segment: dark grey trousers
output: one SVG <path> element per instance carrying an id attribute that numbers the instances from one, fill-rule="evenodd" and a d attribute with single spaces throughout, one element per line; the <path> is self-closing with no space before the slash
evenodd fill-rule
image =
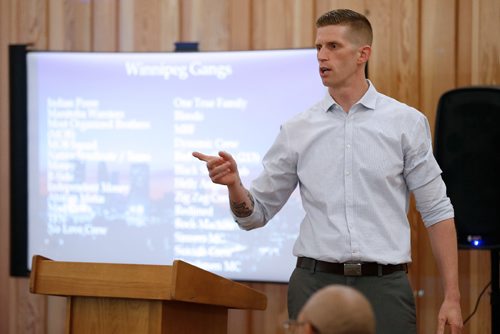
<path id="1" fill-rule="evenodd" d="M 301 308 L 312 294 L 321 288 L 331 284 L 339 284 L 351 286 L 364 294 L 370 302 L 375 312 L 377 333 L 382 334 L 409 334 L 416 333 L 416 311 L 414 297 L 407 275 L 404 271 L 399 271 L 388 275 L 380 276 L 346 276 L 320 272 L 316 272 L 305 269 L 295 268 L 290 279 L 288 290 L 288 310 L 290 319 L 296 319 Z"/>

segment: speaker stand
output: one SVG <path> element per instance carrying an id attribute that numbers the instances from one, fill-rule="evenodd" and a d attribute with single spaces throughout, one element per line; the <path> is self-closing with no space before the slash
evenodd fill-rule
<path id="1" fill-rule="evenodd" d="M 500 333 L 500 299 L 499 268 L 500 264 L 499 257 L 500 249 L 496 248 L 497 249 L 491 249 L 491 293 L 490 297 L 491 301 L 491 305 L 492 333 Z"/>

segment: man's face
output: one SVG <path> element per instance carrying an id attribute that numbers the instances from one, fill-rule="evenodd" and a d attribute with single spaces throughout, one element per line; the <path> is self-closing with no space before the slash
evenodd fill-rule
<path id="1" fill-rule="evenodd" d="M 316 40 L 317 57 L 319 66 L 319 71 L 322 81 L 325 86 L 333 89 L 347 87 L 354 76 L 359 67 L 360 47 L 354 44 L 348 37 L 350 27 L 343 25 L 328 25 L 317 29 Z"/>

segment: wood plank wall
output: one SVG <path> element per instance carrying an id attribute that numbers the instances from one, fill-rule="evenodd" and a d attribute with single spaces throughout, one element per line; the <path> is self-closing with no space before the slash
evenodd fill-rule
<path id="1" fill-rule="evenodd" d="M 322 13 L 333 8 L 351 8 L 367 15 L 372 22 L 375 32 L 373 55 L 369 67 L 370 77 L 380 91 L 418 108 L 427 115 L 433 128 L 438 98 L 447 90 L 460 86 L 500 84 L 500 19 L 500 0 L 236 0 L 145 0 L 0 0 L 0 297 L 0 333 L 63 333 L 65 305 L 63 298 L 29 295 L 28 279 L 9 277 L 9 139 L 7 47 L 9 43 L 29 43 L 38 49 L 61 50 L 128 51 L 172 51 L 174 41 L 199 41 L 201 50 L 239 50 L 308 47 L 314 43 L 314 19 Z M 417 212 L 412 208 L 409 214 L 412 225 L 413 261 L 409 275 L 417 297 L 419 333 L 433 333 L 442 296 L 441 287 L 426 235 Z M 252 283 L 248 285 L 267 293 L 269 300 L 268 310 L 262 312 L 230 311 L 229 332 L 241 334 L 280 333 L 280 323 L 286 319 L 286 285 Z M 489 252 L 484 251 L 459 251 L 461 297 L 464 318 L 473 310 L 477 297 L 490 278 Z M 484 295 L 476 314 L 466 326 L 466 333 L 489 333 L 491 318 L 489 295 Z"/>

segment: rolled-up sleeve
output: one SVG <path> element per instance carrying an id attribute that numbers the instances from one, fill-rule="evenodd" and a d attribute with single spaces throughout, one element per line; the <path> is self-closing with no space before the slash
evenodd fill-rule
<path id="1" fill-rule="evenodd" d="M 404 175 L 408 189 L 413 192 L 415 197 L 417 210 L 419 211 L 426 227 L 429 227 L 436 223 L 446 219 L 454 217 L 454 211 L 450 200 L 446 194 L 446 187 L 441 177 L 442 172 L 433 154 L 430 128 L 427 118 L 421 113 L 416 121 L 413 129 L 404 142 L 405 144 L 405 160 Z"/>
<path id="2" fill-rule="evenodd" d="M 438 222 L 454 217 L 454 210 L 450 200 L 446 193 L 446 187 L 440 175 L 430 182 L 418 188 L 413 191 L 415 197 L 417 210 L 419 211 L 426 227 L 429 227 Z"/>

